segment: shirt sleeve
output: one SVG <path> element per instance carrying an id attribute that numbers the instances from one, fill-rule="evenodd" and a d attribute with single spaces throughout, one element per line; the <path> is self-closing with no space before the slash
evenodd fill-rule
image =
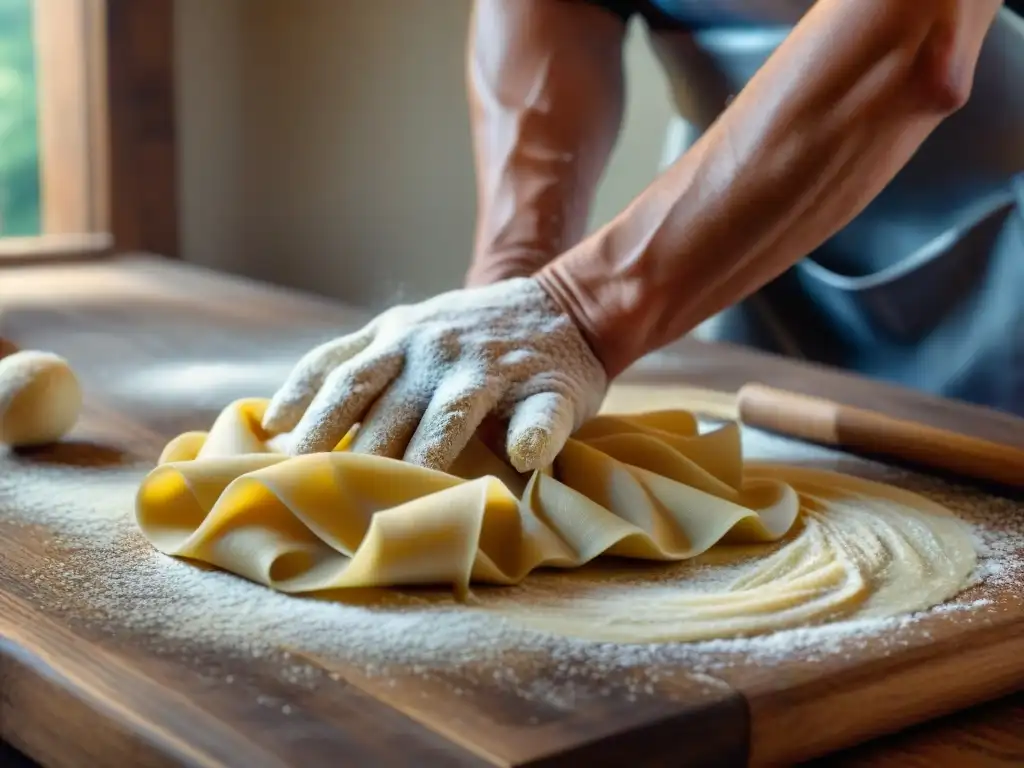
<path id="1" fill-rule="evenodd" d="M 586 4 L 602 8 L 612 13 L 617 16 L 625 22 L 628 22 L 636 11 L 636 7 L 637 3 L 632 0 L 581 0 Z"/>
<path id="2" fill-rule="evenodd" d="M 625 23 L 629 23 L 634 15 L 639 15 L 651 30 L 677 30 L 689 28 L 682 21 L 668 14 L 655 3 L 650 0 L 577 0 L 577 1 L 604 9 L 612 13 Z M 1024 0 L 1017 0 L 1023 4 Z"/>

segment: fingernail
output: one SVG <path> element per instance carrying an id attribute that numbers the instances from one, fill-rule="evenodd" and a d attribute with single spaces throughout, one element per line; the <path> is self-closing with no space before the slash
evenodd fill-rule
<path id="1" fill-rule="evenodd" d="M 537 468 L 531 466 L 529 462 L 524 462 L 519 456 L 510 456 L 510 461 L 514 469 L 521 474 L 534 471 Z"/>
<path id="2" fill-rule="evenodd" d="M 533 471 L 537 469 L 539 464 L 538 457 L 534 454 L 525 453 L 514 449 L 508 453 L 510 462 L 517 472 L 524 473 Z"/>

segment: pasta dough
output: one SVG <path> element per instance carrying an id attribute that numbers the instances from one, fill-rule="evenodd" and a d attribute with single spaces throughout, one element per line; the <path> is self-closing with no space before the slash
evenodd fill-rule
<path id="1" fill-rule="evenodd" d="M 79 415 L 82 399 L 80 384 L 69 364 L 60 356 L 43 351 L 23 350 L 0 359 L 0 442 L 19 447 L 36 446 L 56 442 L 74 427 Z"/>
<path id="2" fill-rule="evenodd" d="M 943 601 L 959 590 L 974 566 L 974 550 L 963 527 L 948 511 L 918 496 L 862 480 L 803 468 L 743 464 L 739 429 L 734 423 L 701 435 L 693 415 L 679 410 L 593 418 L 572 438 L 551 467 L 523 477 L 475 438 L 446 474 L 396 460 L 350 453 L 351 432 L 333 452 L 289 457 L 259 427 L 266 400 L 251 399 L 234 402 L 222 412 L 208 433 L 190 432 L 171 441 L 137 493 L 137 520 L 146 538 L 163 553 L 203 561 L 287 593 L 304 593 L 343 588 L 448 584 L 465 596 L 470 584 L 517 585 L 537 569 L 576 569 L 600 557 L 677 563 L 715 552 L 756 552 L 752 567 L 716 593 L 674 588 L 652 603 L 644 590 L 596 590 L 563 599 L 539 586 L 549 577 L 531 579 L 510 590 L 479 590 L 477 604 L 550 630 L 614 640 L 690 639 L 765 631 L 787 623 L 821 620 L 865 607 L 876 612 L 912 610 Z"/>

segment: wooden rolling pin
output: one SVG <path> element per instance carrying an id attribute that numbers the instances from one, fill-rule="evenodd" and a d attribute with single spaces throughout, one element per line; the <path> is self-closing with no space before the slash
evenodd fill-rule
<path id="1" fill-rule="evenodd" d="M 693 412 L 720 418 L 738 420 L 747 425 L 779 434 L 851 451 L 889 457 L 982 480 L 994 481 L 1009 486 L 1024 487 L 1024 449 L 888 416 L 883 414 L 827 400 L 755 384 L 747 384 L 736 394 L 699 390 L 687 390 L 684 400 Z"/>

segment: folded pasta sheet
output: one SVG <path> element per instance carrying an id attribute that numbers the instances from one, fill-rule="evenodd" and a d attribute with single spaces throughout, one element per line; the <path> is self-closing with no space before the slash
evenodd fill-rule
<path id="1" fill-rule="evenodd" d="M 537 568 L 575 568 L 604 555 L 668 562 L 693 558 L 720 542 L 773 542 L 785 536 L 799 516 L 801 497 L 791 484 L 769 475 L 745 478 L 739 430 L 734 423 L 702 435 L 694 417 L 685 411 L 662 411 L 626 416 L 600 415 L 582 427 L 549 468 L 522 476 L 475 437 L 447 474 L 395 460 L 349 452 L 351 434 L 331 452 L 293 457 L 280 450 L 259 425 L 267 401 L 247 398 L 228 405 L 208 432 L 188 432 L 170 442 L 137 494 L 137 521 L 147 539 L 161 552 L 214 565 L 283 592 L 303 593 L 342 588 L 448 584 L 464 594 L 471 583 L 515 585 Z"/>

